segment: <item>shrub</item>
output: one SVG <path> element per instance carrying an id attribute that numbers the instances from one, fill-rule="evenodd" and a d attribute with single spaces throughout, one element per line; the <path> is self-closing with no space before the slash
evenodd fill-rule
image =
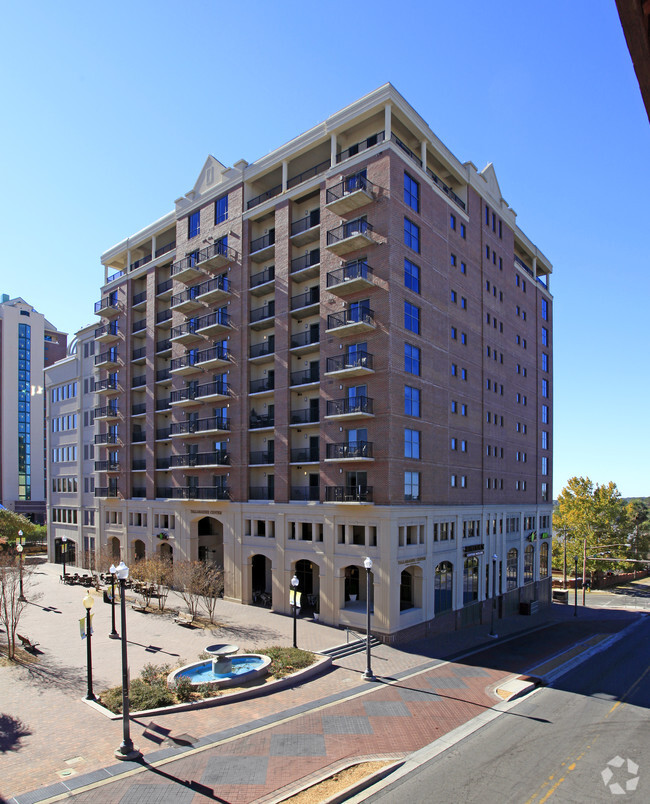
<path id="1" fill-rule="evenodd" d="M 296 648 L 290 647 L 273 646 L 271 647 L 254 651 L 254 652 L 269 656 L 272 660 L 268 669 L 269 674 L 277 678 L 281 678 L 292 673 L 309 666 L 314 663 L 315 657 L 313 653 Z"/>
<path id="2" fill-rule="evenodd" d="M 100 702 L 108 709 L 115 714 L 120 714 L 122 711 L 122 690 L 121 686 L 108 689 L 101 693 L 100 698 Z"/>
<path id="3" fill-rule="evenodd" d="M 175 682 L 174 690 L 177 700 L 181 703 L 192 701 L 194 689 L 190 680 L 187 676 L 178 676 Z"/>
<path id="4" fill-rule="evenodd" d="M 158 681 L 153 684 L 149 684 L 141 679 L 136 679 L 131 683 L 130 692 L 130 699 L 131 705 L 134 710 L 142 710 L 168 706 L 174 703 L 174 696 L 166 684 Z"/>

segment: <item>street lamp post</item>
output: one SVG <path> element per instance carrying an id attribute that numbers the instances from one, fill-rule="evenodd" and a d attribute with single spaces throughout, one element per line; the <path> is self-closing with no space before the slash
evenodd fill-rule
<path id="1" fill-rule="evenodd" d="M 372 671 L 371 664 L 371 577 L 372 561 L 368 556 L 364 560 L 364 566 L 366 570 L 366 661 L 366 669 L 363 678 L 366 681 L 374 681 L 375 677 Z"/>
<path id="2" fill-rule="evenodd" d="M 26 602 L 26 599 L 24 595 L 23 582 L 23 545 L 24 541 L 23 530 L 18 530 L 18 543 L 16 548 L 18 552 L 19 556 L 19 602 Z"/>
<path id="3" fill-rule="evenodd" d="M 574 557 L 575 566 L 574 571 L 574 616 L 577 617 L 578 609 L 577 610 L 578 602 L 578 591 L 577 587 L 578 571 L 578 557 L 576 554 Z"/>
<path id="4" fill-rule="evenodd" d="M 495 612 L 497 600 L 497 588 L 496 584 L 497 578 L 496 574 L 498 555 L 494 553 L 492 557 L 493 569 L 493 588 L 491 616 L 491 624 L 489 636 L 496 639 L 499 635 L 495 633 L 494 627 L 495 617 Z"/>
<path id="5" fill-rule="evenodd" d="M 93 690 L 92 681 L 92 659 L 91 636 L 91 610 L 94 600 L 89 591 L 88 594 L 83 598 L 82 603 L 86 610 L 86 629 L 87 651 L 87 691 L 86 700 L 96 700 Z"/>
<path id="6" fill-rule="evenodd" d="M 66 577 L 66 565 L 67 543 L 67 536 L 63 535 L 61 539 L 62 545 L 61 543 L 61 547 L 63 566 L 63 576 L 64 582 Z"/>
<path id="7" fill-rule="evenodd" d="M 129 681 L 127 649 L 126 608 L 125 583 L 129 574 L 129 569 L 122 560 L 117 567 L 111 565 L 110 572 L 117 576 L 120 585 L 121 607 L 121 636 L 122 644 L 121 648 L 122 660 L 122 703 L 123 737 L 122 743 L 114 752 L 115 757 L 122 760 L 134 760 L 139 758 L 143 755 L 134 745 L 130 735 L 129 694 Z"/>
<path id="8" fill-rule="evenodd" d="M 291 584 L 293 592 L 293 647 L 297 649 L 297 588 L 299 584 L 299 580 L 295 574 L 294 575 L 291 580 Z"/>
<path id="9" fill-rule="evenodd" d="M 114 639 L 119 639 L 119 635 L 115 627 L 115 575 L 112 571 L 111 576 L 111 624 L 112 626 L 111 631 L 109 634 L 109 638 Z"/>

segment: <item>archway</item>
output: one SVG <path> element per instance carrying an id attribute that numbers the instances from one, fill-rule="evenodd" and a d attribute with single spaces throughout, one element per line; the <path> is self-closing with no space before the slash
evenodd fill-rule
<path id="1" fill-rule="evenodd" d="M 252 601 L 254 605 L 261 605 L 267 607 L 272 606 L 272 563 L 270 559 L 263 555 L 257 554 L 252 557 L 251 562 L 251 579 Z"/>
<path id="2" fill-rule="evenodd" d="M 145 543 L 141 540 L 134 540 L 133 547 L 134 560 L 137 561 L 144 559 L 146 556 L 146 552 Z"/>
<path id="3" fill-rule="evenodd" d="M 114 563 L 119 563 L 121 559 L 121 545 L 120 541 L 118 537 L 113 537 L 110 539 L 109 546 L 110 552 Z"/>
<path id="4" fill-rule="evenodd" d="M 361 611 L 366 611 L 367 591 L 367 572 L 364 566 L 350 565 L 343 569 L 344 577 L 344 595 L 343 608 Z M 371 570 L 370 575 L 370 607 L 372 612 L 374 605 L 374 575 Z"/>
<path id="5" fill-rule="evenodd" d="M 443 561 L 435 567 L 434 588 L 434 613 L 437 614 L 451 610 L 453 606 L 453 566 L 451 562 Z"/>
<path id="6" fill-rule="evenodd" d="M 539 575 L 540 579 L 547 578 L 549 573 L 548 566 L 549 547 L 548 542 L 543 542 L 540 546 L 540 566 Z"/>
<path id="7" fill-rule="evenodd" d="M 173 564 L 173 549 L 171 545 L 166 542 L 162 542 L 160 546 L 160 555 L 161 559 L 168 561 Z"/>
<path id="8" fill-rule="evenodd" d="M 310 614 L 315 611 L 319 611 L 320 578 L 318 564 L 303 559 L 296 562 L 295 567 L 295 573 L 299 581 L 298 592 L 302 593 L 301 606 L 303 614 Z"/>
<path id="9" fill-rule="evenodd" d="M 463 605 L 467 605 L 477 601 L 479 592 L 479 559 L 475 556 L 467 557 L 464 563 L 463 576 Z"/>
<path id="10" fill-rule="evenodd" d="M 534 571 L 535 549 L 533 544 L 529 544 L 525 546 L 524 555 L 524 584 L 534 581 Z"/>
<path id="11" fill-rule="evenodd" d="M 223 523 L 214 517 L 207 516 L 198 521 L 198 560 L 223 568 L 224 564 L 223 533 Z"/>
<path id="12" fill-rule="evenodd" d="M 507 592 L 518 587 L 518 552 L 517 548 L 511 548 L 507 554 L 506 576 L 507 580 L 506 586 Z"/>

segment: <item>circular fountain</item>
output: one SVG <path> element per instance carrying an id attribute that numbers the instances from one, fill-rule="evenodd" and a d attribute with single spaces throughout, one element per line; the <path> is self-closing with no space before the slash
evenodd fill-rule
<path id="1" fill-rule="evenodd" d="M 259 654 L 243 654 L 239 656 L 235 656 L 239 648 L 233 645 L 209 645 L 205 650 L 213 658 L 184 666 L 172 672 L 168 677 L 167 683 L 171 688 L 179 678 L 188 678 L 193 687 L 204 685 L 216 688 L 222 688 L 232 686 L 240 686 L 247 682 L 266 675 L 268 667 L 271 662 L 270 657 Z"/>

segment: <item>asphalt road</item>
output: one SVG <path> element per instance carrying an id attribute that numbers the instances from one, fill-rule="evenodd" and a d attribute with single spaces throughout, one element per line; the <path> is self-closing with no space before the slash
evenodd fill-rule
<path id="1" fill-rule="evenodd" d="M 645 618 L 632 632 L 558 680 L 552 688 L 540 688 L 479 730 L 366 800 L 386 804 L 394 802 L 463 802 L 537 804 L 548 802 L 573 802 L 650 801 L 650 618 Z"/>

